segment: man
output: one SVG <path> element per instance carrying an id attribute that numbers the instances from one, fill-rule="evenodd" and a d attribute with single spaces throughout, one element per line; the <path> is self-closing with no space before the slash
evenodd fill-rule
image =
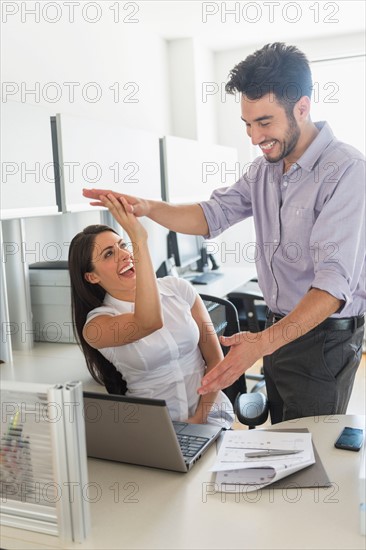
<path id="1" fill-rule="evenodd" d="M 310 100 L 312 88 L 311 72 L 305 55 L 295 47 L 276 42 L 265 46 L 232 69 L 226 89 L 230 94 L 235 90 L 241 93 L 241 117 L 253 144 L 261 148 L 263 156 L 255 160 L 250 170 L 231 187 L 216 190 L 208 201 L 192 205 L 176 205 L 127 197 L 136 216 L 144 215 L 174 231 L 202 235 L 213 238 L 232 225 L 253 215 L 260 254 L 257 263 L 258 278 L 265 300 L 271 311 L 265 330 L 259 334 L 241 333 L 222 341 L 231 348 L 225 359 L 204 378 L 199 392 L 203 394 L 229 386 L 258 359 L 264 356 L 264 370 L 272 423 L 299 417 L 324 414 L 342 414 L 346 411 L 361 353 L 366 296 L 365 287 L 365 159 L 356 149 L 337 140 L 326 122 L 313 123 L 310 117 Z M 84 196 L 96 199 L 104 191 L 88 190 Z"/>

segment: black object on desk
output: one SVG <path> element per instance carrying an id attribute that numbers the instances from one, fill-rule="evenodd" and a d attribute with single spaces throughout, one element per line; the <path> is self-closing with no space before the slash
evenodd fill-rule
<path id="1" fill-rule="evenodd" d="M 335 443 L 335 447 L 341 449 L 356 451 L 356 452 L 360 450 L 363 444 L 363 429 L 359 428 L 345 427 L 337 439 Z"/>
<path id="2" fill-rule="evenodd" d="M 190 279 L 190 282 L 194 284 L 205 285 L 213 282 L 217 280 L 217 278 L 223 276 L 223 273 L 209 272 L 205 272 L 203 273 L 198 275 L 192 279 Z"/>
<path id="3" fill-rule="evenodd" d="M 29 265 L 29 269 L 33 269 L 52 270 L 68 270 L 68 263 L 67 259 L 66 261 L 58 260 L 60 261 L 49 261 L 37 262 Z"/>

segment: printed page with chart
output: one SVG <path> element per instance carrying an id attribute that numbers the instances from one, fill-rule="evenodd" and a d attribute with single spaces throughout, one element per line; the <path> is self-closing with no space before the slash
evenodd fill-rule
<path id="1" fill-rule="evenodd" d="M 217 472 L 215 481 L 219 484 L 221 492 L 236 492 L 244 485 L 246 491 L 255 491 L 315 463 L 313 448 L 310 433 L 281 432 L 258 430 L 230 430 L 225 433 L 216 461 L 211 471 Z"/>

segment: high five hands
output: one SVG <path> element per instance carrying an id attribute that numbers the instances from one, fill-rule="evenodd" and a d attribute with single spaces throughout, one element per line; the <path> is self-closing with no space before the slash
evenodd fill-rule
<path id="1" fill-rule="evenodd" d="M 136 217 L 146 216 L 149 211 L 149 205 L 147 200 L 142 199 L 132 196 L 116 192 L 111 190 L 101 189 L 83 189 L 83 196 L 87 198 L 92 199 L 91 205 L 96 206 L 105 206 L 100 199 L 101 196 L 113 195 L 117 199 L 123 197 L 126 202 L 125 207 L 127 212 L 133 213 Z"/>
<path id="2" fill-rule="evenodd" d="M 137 239 L 142 238 L 145 240 L 147 239 L 147 232 L 143 226 L 132 212 L 129 204 L 123 195 L 119 195 L 118 199 L 114 193 L 108 193 L 104 195 L 100 195 L 100 205 L 107 208 L 115 219 L 132 239 L 137 238 Z"/>

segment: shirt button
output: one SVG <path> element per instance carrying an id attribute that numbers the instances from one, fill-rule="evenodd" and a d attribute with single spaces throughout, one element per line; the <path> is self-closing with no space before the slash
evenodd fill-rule
<path id="1" fill-rule="evenodd" d="M 274 300 L 276 298 L 276 294 L 273 294 L 272 297 Z"/>
<path id="2" fill-rule="evenodd" d="M 287 187 L 288 183 L 287 181 L 284 181 L 283 186 L 286 187 Z"/>
<path id="3" fill-rule="evenodd" d="M 278 239 L 274 239 L 274 243 L 278 243 Z"/>

